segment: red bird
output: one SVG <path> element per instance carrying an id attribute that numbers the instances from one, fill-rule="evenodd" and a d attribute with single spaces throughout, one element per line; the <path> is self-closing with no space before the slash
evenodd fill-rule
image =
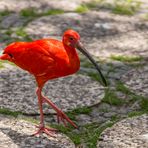
<path id="1" fill-rule="evenodd" d="M 16 42 L 12 43 L 5 48 L 3 53 L 0 57 L 1 60 L 7 60 L 12 62 L 16 64 L 16 65 L 32 74 L 35 78 L 37 83 L 37 88 L 36 93 L 38 97 L 38 101 L 40 112 L 40 124 L 38 127 L 38 131 L 33 135 L 39 134 L 44 132 L 48 135 L 52 136 L 52 133 L 55 132 L 55 129 L 45 127 L 44 122 L 44 118 L 42 106 L 44 102 L 45 103 L 49 104 L 57 113 L 57 119 L 59 123 L 60 119 L 64 124 L 65 125 L 66 125 L 66 121 L 76 128 L 78 127 L 69 119 L 67 115 L 63 112 L 54 104 L 46 97 L 41 94 L 44 85 L 48 80 L 70 75 L 78 71 L 80 66 L 80 61 L 76 51 L 76 48 L 89 58 L 89 60 L 93 63 L 100 75 L 105 86 L 107 86 L 107 84 L 105 79 L 100 71 L 98 66 L 94 60 L 86 50 L 80 41 L 80 36 L 76 31 L 72 30 L 68 30 L 64 33 L 62 41 L 60 41 L 53 39 L 43 39 L 30 42 Z"/>

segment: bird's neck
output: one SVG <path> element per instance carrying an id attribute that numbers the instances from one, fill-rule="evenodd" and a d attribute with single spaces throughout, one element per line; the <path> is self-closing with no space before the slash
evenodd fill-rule
<path id="1" fill-rule="evenodd" d="M 79 69 L 80 65 L 80 61 L 76 50 L 74 47 L 69 47 L 71 46 L 64 45 L 64 47 L 66 51 L 69 58 L 69 63 L 71 67 L 75 70 L 75 72 Z"/>

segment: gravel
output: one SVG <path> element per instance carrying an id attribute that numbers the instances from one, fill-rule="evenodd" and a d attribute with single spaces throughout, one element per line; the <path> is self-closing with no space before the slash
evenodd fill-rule
<path id="1" fill-rule="evenodd" d="M 127 119 L 125 119 L 117 123 L 112 127 L 111 128 L 107 128 L 101 135 L 100 139 L 99 139 L 97 147 L 100 148 L 147 148 L 148 146 L 148 114 L 147 116 L 146 114 L 141 116 Z"/>
<path id="2" fill-rule="evenodd" d="M 147 65 L 142 68 L 135 69 L 128 72 L 126 75 L 122 76 L 121 80 L 122 80 L 129 89 L 133 92 L 139 95 L 141 95 L 147 97 L 148 95 L 148 67 Z"/>

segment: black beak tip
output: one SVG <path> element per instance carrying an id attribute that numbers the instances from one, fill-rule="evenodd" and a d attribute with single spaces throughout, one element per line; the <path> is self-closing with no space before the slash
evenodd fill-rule
<path id="1" fill-rule="evenodd" d="M 103 85 L 106 87 L 108 86 L 107 82 Z"/>
<path id="2" fill-rule="evenodd" d="M 103 82 L 103 86 L 106 87 L 108 86 L 108 84 L 105 78 L 104 78 Z"/>

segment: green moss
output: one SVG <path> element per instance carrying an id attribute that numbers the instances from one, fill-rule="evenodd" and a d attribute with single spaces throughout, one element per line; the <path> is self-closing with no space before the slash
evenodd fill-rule
<path id="1" fill-rule="evenodd" d="M 79 107 L 81 108 L 77 108 L 73 110 L 66 113 L 70 119 L 75 120 L 76 120 L 76 115 L 83 114 L 88 114 L 93 110 L 89 107 Z"/>
<path id="2" fill-rule="evenodd" d="M 112 91 L 108 89 L 108 90 L 105 91 L 105 95 L 102 101 L 103 102 L 113 105 L 120 106 L 124 104 L 125 102 L 125 101 L 117 97 L 117 96 L 114 91 Z"/>
<path id="3" fill-rule="evenodd" d="M 34 119 L 31 117 L 21 116 L 18 118 L 32 123 L 35 124 L 39 125 L 39 121 L 35 119 Z"/>
<path id="4" fill-rule="evenodd" d="M 143 96 L 137 95 L 133 92 L 131 92 L 131 90 L 125 86 L 122 82 L 118 82 L 116 86 L 116 90 L 121 92 L 125 94 L 126 95 L 126 99 L 127 99 L 129 100 L 125 103 L 134 103 L 134 102 L 139 100 L 144 97 L 141 97 Z"/>
<path id="5" fill-rule="evenodd" d="M 141 106 L 141 110 L 148 113 L 148 98 L 142 98 L 140 105 Z"/>
<path id="6" fill-rule="evenodd" d="M 106 123 L 99 125 L 101 124 L 95 123 L 87 124 L 82 127 L 79 127 L 79 129 L 75 129 L 72 127 L 64 127 L 63 125 L 59 125 L 53 124 L 50 126 L 59 130 L 59 132 L 61 132 L 67 135 L 76 145 L 77 147 L 77 145 L 81 145 L 83 142 L 88 148 L 92 148 L 96 147 L 97 142 L 99 137 L 103 130 L 104 130 L 108 127 L 111 127 L 117 120 L 114 119 L 113 121 L 110 121 Z M 113 118 L 115 118 L 114 116 Z"/>
<path id="7" fill-rule="evenodd" d="M 118 82 L 116 86 L 116 90 L 119 91 L 120 91 L 126 94 L 133 94 L 130 90 L 130 89 L 125 86 L 122 82 Z"/>
<path id="8" fill-rule="evenodd" d="M 133 93 L 133 95 L 132 93 L 129 97 L 129 103 L 135 103 L 133 102 L 137 101 L 141 99 L 141 96 L 139 96 Z"/>
<path id="9" fill-rule="evenodd" d="M 86 143 L 86 146 L 89 148 L 95 148 L 97 144 L 97 142 L 99 138 L 99 137 L 103 131 L 107 128 L 112 126 L 115 122 L 109 122 L 105 123 L 101 125 L 95 124 L 96 123 L 88 124 L 85 126 L 85 130 L 81 133 L 81 137 L 84 143 Z"/>
<path id="10" fill-rule="evenodd" d="M 73 142 L 77 145 L 79 145 L 81 143 L 81 139 L 80 135 L 72 133 L 68 135 L 70 139 L 72 139 Z"/>
<path id="11" fill-rule="evenodd" d="M 81 61 L 81 66 L 87 68 L 93 68 L 93 66 L 90 62 L 84 61 L 82 63 Z"/>
<path id="12" fill-rule="evenodd" d="M 73 110 L 73 113 L 78 114 L 88 114 L 93 110 L 89 107 L 79 107 L 81 108 L 77 108 Z"/>
<path id="13" fill-rule="evenodd" d="M 24 30 L 23 28 L 17 28 L 17 30 L 15 30 L 15 32 L 18 37 L 22 37 L 22 40 L 25 41 L 32 41 L 32 40 L 29 36 Z M 19 38 L 19 40 L 20 40 L 20 39 Z"/>
<path id="14" fill-rule="evenodd" d="M 100 81 L 100 77 L 99 77 L 98 73 L 88 73 L 88 77 L 89 75 L 93 80 Z"/>
<path id="15" fill-rule="evenodd" d="M 14 32 L 13 31 L 12 29 L 7 29 L 5 33 L 5 34 L 10 35 Z"/>
<path id="16" fill-rule="evenodd" d="M 105 0 L 93 0 L 87 3 L 84 4 L 86 5 L 88 9 L 94 9 L 95 8 L 104 6 L 106 4 Z"/>
<path id="17" fill-rule="evenodd" d="M 3 63 L 4 62 L 0 61 L 0 68 L 4 68 Z"/>
<path id="18" fill-rule="evenodd" d="M 116 56 L 117 55 L 112 55 L 110 58 L 113 60 L 124 62 L 135 62 L 143 60 L 143 57 L 139 56 L 120 56 L 122 55 Z"/>
<path id="19" fill-rule="evenodd" d="M 0 11 L 0 18 L 8 15 L 13 12 L 10 12 L 12 11 L 6 10 L 4 11 Z"/>
<path id="20" fill-rule="evenodd" d="M 15 31 L 16 35 L 24 37 L 28 35 L 27 34 L 22 28 L 19 28 Z"/>
<path id="21" fill-rule="evenodd" d="M 48 125 L 59 130 L 60 132 L 65 133 L 72 131 L 72 127 L 70 126 L 66 127 L 63 125 L 52 124 Z"/>
<path id="22" fill-rule="evenodd" d="M 141 111 L 133 111 L 128 113 L 128 117 L 140 116 L 141 115 L 145 113 Z"/>
<path id="23" fill-rule="evenodd" d="M 62 125 L 52 124 L 48 126 L 55 128 L 56 129 L 58 129 L 58 131 L 64 133 L 65 134 L 77 145 L 81 143 L 81 139 L 79 134 L 77 134 L 74 130 L 73 132 L 73 127 L 70 126 L 66 127 Z"/>
<path id="24" fill-rule="evenodd" d="M 106 10 L 110 9 L 114 8 L 113 7 L 111 2 L 106 0 L 93 0 L 87 3 L 86 4 L 87 7 L 92 10 L 93 9 L 97 10 L 102 9 L 108 9 Z"/>
<path id="25" fill-rule="evenodd" d="M 133 15 L 140 9 L 141 3 L 141 2 L 133 0 L 114 0 L 114 6 L 112 12 L 116 14 L 129 15 Z"/>
<path id="26" fill-rule="evenodd" d="M 52 10 L 48 10 L 41 15 L 52 15 L 63 14 L 65 12 L 62 10 L 58 9 L 54 9 Z"/>
<path id="27" fill-rule="evenodd" d="M 7 30 L 4 34 L 4 35 L 0 40 L 2 42 L 8 43 L 7 44 L 7 45 L 13 42 L 20 41 L 32 41 L 32 40 L 28 34 L 24 31 L 24 28 L 20 27 L 22 28 L 8 29 Z M 16 34 L 18 36 L 16 37 L 12 37 L 14 38 L 9 37 L 13 34 Z"/>
<path id="28" fill-rule="evenodd" d="M 90 10 L 96 10 L 100 8 L 107 8 L 107 9 L 111 7 L 111 5 L 107 2 L 105 1 L 107 0 L 92 0 L 92 1 L 85 3 L 82 4 L 76 8 L 75 12 L 80 13 L 84 13 Z"/>
<path id="29" fill-rule="evenodd" d="M 111 116 L 111 119 L 109 120 L 114 121 L 118 121 L 119 120 L 119 116 L 115 115 Z"/>
<path id="30" fill-rule="evenodd" d="M 29 17 L 34 18 L 43 16 L 52 15 L 60 14 L 64 13 L 64 11 L 59 9 L 51 9 L 44 12 L 38 12 L 37 9 L 33 8 L 26 8 L 28 9 L 23 9 L 20 13 L 21 16 L 25 17 Z"/>
<path id="31" fill-rule="evenodd" d="M 79 6 L 75 9 L 75 12 L 80 13 L 84 13 L 90 10 L 89 9 L 85 4 L 83 4 Z"/>
<path id="32" fill-rule="evenodd" d="M 11 111 L 8 109 L 4 108 L 0 108 L 0 114 L 9 115 L 15 117 L 16 117 L 21 114 L 22 114 L 22 112 L 12 111 Z"/>
<path id="33" fill-rule="evenodd" d="M 38 15 L 35 8 L 26 8 L 28 9 L 24 9 L 20 11 L 20 15 L 24 17 L 31 17 L 29 16 L 34 17 L 38 16 Z"/>
<path id="34" fill-rule="evenodd" d="M 88 9 L 93 9 L 97 7 L 98 2 L 94 1 L 90 2 L 85 4 Z"/>

